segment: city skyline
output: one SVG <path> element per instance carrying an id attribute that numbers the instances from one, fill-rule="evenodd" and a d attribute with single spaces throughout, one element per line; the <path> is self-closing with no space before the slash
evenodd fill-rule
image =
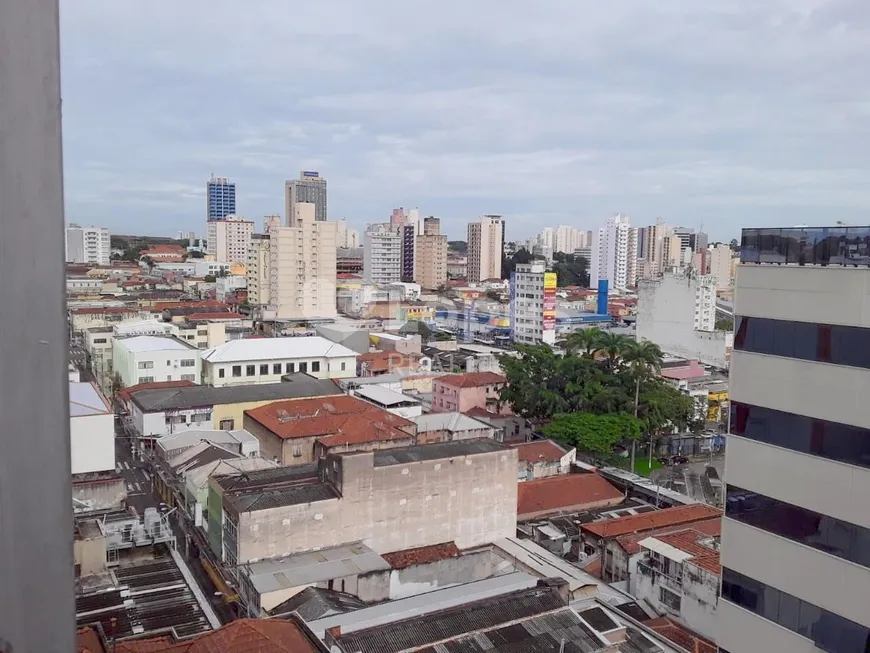
<path id="1" fill-rule="evenodd" d="M 457 22 L 441 7 L 366 5 L 338 2 L 300 8 L 294 20 L 276 20 L 287 7 L 266 1 L 240 19 L 235 9 L 192 2 L 169 8 L 159 24 L 143 24 L 131 5 L 85 0 L 62 6 L 66 202 L 69 221 L 104 225 L 116 233 L 140 229 L 162 234 L 199 228 L 205 177 L 213 170 L 238 182 L 238 212 L 254 220 L 283 209 L 282 184 L 302 170 L 317 170 L 330 180 L 330 220 L 346 217 L 354 228 L 387 219 L 392 206 L 415 206 L 442 219 L 442 230 L 452 239 L 462 236 L 467 222 L 487 213 L 504 214 L 510 239 L 532 236 L 542 223 L 591 229 L 613 212 L 626 213 L 637 224 L 653 224 L 660 215 L 667 223 L 705 228 L 713 240 L 731 240 L 746 226 L 829 223 L 830 215 L 857 225 L 870 196 L 864 185 L 870 162 L 860 145 L 870 139 L 860 108 L 864 95 L 860 63 L 870 55 L 870 44 L 859 31 L 868 6 L 858 2 L 741 2 L 695 8 L 685 2 L 606 8 L 589 3 L 550 2 L 534 15 L 486 2 Z M 439 32 L 441 39 L 420 38 L 418 24 Z M 213 39 L 215 33 L 233 33 L 231 41 Z"/>

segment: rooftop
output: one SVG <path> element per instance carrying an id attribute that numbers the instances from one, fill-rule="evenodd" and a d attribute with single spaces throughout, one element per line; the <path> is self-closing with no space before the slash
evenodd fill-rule
<path id="1" fill-rule="evenodd" d="M 657 634 L 679 646 L 683 649 L 692 653 L 717 653 L 717 646 L 676 622 L 666 617 L 657 617 L 657 618 L 644 621 L 643 625 L 651 629 Z"/>
<path id="2" fill-rule="evenodd" d="M 644 531 L 640 533 L 633 533 L 621 536 L 617 538 L 617 542 L 624 551 L 629 555 L 633 555 L 639 553 L 641 548 L 639 542 L 648 537 L 655 537 L 684 530 L 685 526 L 672 526 L 648 531 Z M 709 537 L 716 537 L 721 536 L 721 516 L 717 516 L 712 518 L 691 523 L 691 529 L 703 533 Z"/>
<path id="3" fill-rule="evenodd" d="M 95 384 L 90 382 L 69 382 L 69 395 L 70 417 L 83 417 L 88 416 L 112 414 L 113 412 L 108 402 L 102 395 Z"/>
<path id="4" fill-rule="evenodd" d="M 390 565 L 394 569 L 405 569 L 413 566 L 429 564 L 450 558 L 457 557 L 460 555 L 460 551 L 453 541 L 450 542 L 415 548 L 389 553 L 382 556 Z"/>
<path id="5" fill-rule="evenodd" d="M 457 388 L 481 387 L 496 384 L 503 384 L 507 382 L 506 377 L 490 372 L 474 372 L 472 373 L 446 375 L 435 379 L 442 384 Z"/>
<path id="6" fill-rule="evenodd" d="M 309 587 L 286 601 L 276 606 L 268 612 L 273 615 L 281 615 L 295 612 L 306 622 L 310 622 L 327 617 L 366 608 L 367 604 L 350 594 L 314 587 Z"/>
<path id="7" fill-rule="evenodd" d="M 221 445 L 229 445 L 237 447 L 243 443 L 256 443 L 258 439 L 245 429 L 230 430 L 208 429 L 189 429 L 160 437 L 157 441 L 157 446 L 161 451 L 171 455 L 177 450 L 191 447 L 202 442 Z"/>
<path id="8" fill-rule="evenodd" d="M 337 395 L 323 398 L 310 398 L 276 402 L 245 411 L 245 415 L 282 439 L 290 439 L 320 436 L 342 436 L 348 442 L 400 439 L 413 435 L 413 422 L 388 412 L 372 404 L 352 396 Z M 338 438 L 331 444 L 339 444 L 342 438 Z"/>
<path id="9" fill-rule="evenodd" d="M 488 424 L 479 421 L 458 412 L 447 412 L 443 413 L 430 413 L 418 416 L 413 419 L 417 426 L 417 432 L 421 433 L 433 431 L 446 431 L 451 433 L 490 428 Z"/>
<path id="10" fill-rule="evenodd" d="M 420 404 L 419 400 L 414 398 L 378 385 L 369 385 L 367 386 L 358 388 L 353 392 L 358 396 L 384 406 L 388 407 L 411 406 Z"/>
<path id="11" fill-rule="evenodd" d="M 121 337 L 117 337 L 116 340 L 119 344 L 132 353 L 141 353 L 163 351 L 185 351 L 189 350 L 198 351 L 194 347 L 172 336 L 142 335 L 141 336 Z"/>
<path id="12" fill-rule="evenodd" d="M 558 462 L 566 455 L 567 451 L 558 444 L 552 440 L 540 440 L 529 442 L 515 444 L 511 446 L 517 450 L 519 461 L 531 463 L 546 462 Z"/>
<path id="13" fill-rule="evenodd" d="M 705 504 L 695 504 L 684 506 L 678 506 L 647 513 L 610 519 L 584 524 L 580 527 L 583 531 L 603 538 L 612 537 L 677 525 L 686 524 L 721 516 L 721 511 Z"/>
<path id="14" fill-rule="evenodd" d="M 117 393 L 120 398 L 125 401 L 129 401 L 131 397 L 132 393 L 143 390 L 158 389 L 170 389 L 175 388 L 196 386 L 192 381 L 160 381 L 162 382 L 142 383 L 138 384 L 121 389 Z"/>
<path id="15" fill-rule="evenodd" d="M 509 447 L 488 439 L 463 440 L 382 450 L 374 451 L 374 467 L 379 467 L 444 459 L 474 455 L 510 451 Z"/>
<path id="16" fill-rule="evenodd" d="M 577 510 L 586 507 L 592 507 L 602 502 L 619 502 L 624 498 L 622 492 L 596 473 L 576 473 L 522 482 L 518 484 L 518 516 L 540 513 L 548 513 Z"/>
<path id="17" fill-rule="evenodd" d="M 690 528 L 668 534 L 652 536 L 639 542 L 640 547 L 659 551 L 655 543 L 660 543 L 683 554 L 681 562 L 688 562 L 715 575 L 721 575 L 721 568 L 719 560 L 719 551 L 705 543 L 713 539 L 705 533 Z"/>
<path id="18" fill-rule="evenodd" d="M 222 320 L 237 320 L 246 319 L 246 316 L 239 313 L 225 312 L 201 312 L 197 313 L 191 313 L 186 316 L 188 321 L 202 320 L 206 321 L 211 320 L 211 321 Z"/>
<path id="19" fill-rule="evenodd" d="M 225 492 L 223 500 L 225 506 L 232 506 L 237 513 L 250 512 L 272 508 L 335 499 L 340 496 L 330 484 L 319 481 L 317 463 L 307 464 L 246 472 L 231 476 L 217 477 L 216 482 Z"/>
<path id="20" fill-rule="evenodd" d="M 323 358 L 356 357 L 358 353 L 346 347 L 319 336 L 310 336 L 306 337 L 287 337 L 233 340 L 203 352 L 202 359 L 212 363 L 225 363 L 258 360 L 305 358 Z"/>
<path id="21" fill-rule="evenodd" d="M 280 383 L 215 387 L 207 386 L 149 389 L 131 392 L 131 400 L 145 412 L 151 412 L 209 406 L 264 401 L 272 401 L 308 397 L 319 397 L 343 394 L 331 380 L 317 379 L 306 374 L 295 374 Z"/>

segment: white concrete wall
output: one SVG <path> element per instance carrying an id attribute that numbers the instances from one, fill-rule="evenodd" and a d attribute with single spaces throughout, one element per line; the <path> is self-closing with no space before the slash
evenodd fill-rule
<path id="1" fill-rule="evenodd" d="M 731 653 L 757 653 L 761 652 L 780 653 L 819 653 L 820 649 L 814 646 L 812 641 L 774 623 L 759 617 L 753 613 L 725 600 L 721 600 L 718 608 L 717 633 L 716 642 L 722 649 L 726 649 Z"/>
<path id="2" fill-rule="evenodd" d="M 139 408 L 134 403 L 132 411 L 133 423 L 142 436 L 159 436 L 194 429 L 213 429 L 212 417 L 212 410 L 203 408 L 179 410 L 170 412 L 173 417 L 185 417 L 185 423 L 174 423 L 170 426 L 166 424 L 167 412 L 162 411 L 143 414 Z M 207 414 L 207 419 L 201 418 Z"/>
<path id="3" fill-rule="evenodd" d="M 306 373 L 316 378 L 325 379 L 350 378 L 356 377 L 356 356 L 326 358 L 322 357 L 261 360 L 226 363 L 212 363 L 205 361 L 203 375 L 205 382 L 215 386 L 263 384 L 281 382 L 281 377 L 287 373 L 287 363 L 294 363 L 296 372 L 300 372 L 300 363 L 306 362 L 308 367 Z M 241 365 L 242 377 L 236 377 L 232 376 L 232 368 L 236 365 Z M 255 365 L 255 375 L 246 377 L 246 369 L 248 365 Z M 260 375 L 260 367 L 264 364 L 268 365 L 268 374 Z M 280 363 L 282 372 L 278 374 L 273 373 L 275 363 Z M 320 370 L 316 372 L 312 371 L 312 364 L 316 361 L 320 363 Z M 224 377 L 220 379 L 219 372 L 222 368 L 224 372 Z"/>
<path id="4" fill-rule="evenodd" d="M 71 473 L 76 474 L 115 470 L 114 414 L 110 414 L 76 417 L 70 418 L 71 458 Z"/>
<path id="5" fill-rule="evenodd" d="M 201 383 L 201 373 L 202 363 L 200 358 L 201 354 L 197 349 L 172 350 L 161 350 L 142 352 L 130 352 L 123 344 L 123 340 L 116 340 L 113 344 L 113 360 L 114 370 L 119 373 L 123 382 L 126 387 L 138 384 L 142 378 L 153 377 L 154 382 L 183 380 L 183 376 L 193 376 L 192 383 Z M 181 360 L 194 360 L 194 367 L 181 367 Z M 154 364 L 150 369 L 139 369 L 139 362 Z"/>

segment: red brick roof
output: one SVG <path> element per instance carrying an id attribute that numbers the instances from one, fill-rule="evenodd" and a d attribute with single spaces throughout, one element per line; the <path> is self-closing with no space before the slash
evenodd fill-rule
<path id="1" fill-rule="evenodd" d="M 116 653 L 318 653 L 322 651 L 295 620 L 271 619 L 241 619 L 232 622 L 217 630 L 205 633 L 193 639 L 179 642 L 167 637 L 124 641 L 117 644 Z"/>
<path id="2" fill-rule="evenodd" d="M 693 564 L 704 570 L 716 575 L 721 575 L 721 568 L 719 560 L 719 552 L 700 543 L 710 537 L 706 534 L 689 528 L 670 534 L 654 536 L 658 540 L 676 548 L 692 556 L 691 560 L 685 562 Z"/>
<path id="3" fill-rule="evenodd" d="M 142 390 L 157 389 L 167 389 L 197 385 L 190 381 L 160 381 L 162 382 L 140 383 L 120 390 L 116 393 L 123 401 L 130 401 L 132 393 Z"/>
<path id="4" fill-rule="evenodd" d="M 223 311 L 221 312 L 213 312 L 191 313 L 186 316 L 187 320 L 235 320 L 244 318 L 245 316 L 239 313 Z"/>
<path id="5" fill-rule="evenodd" d="M 691 653 L 717 653 L 717 649 L 716 645 L 666 617 L 658 617 L 653 619 L 643 622 L 645 626 L 652 629 L 658 634 L 674 643 Z"/>
<path id="6" fill-rule="evenodd" d="M 76 644 L 75 653 L 106 653 L 106 650 L 97 631 L 89 627 L 77 629 L 76 636 Z"/>
<path id="7" fill-rule="evenodd" d="M 518 516 L 570 510 L 580 510 L 597 505 L 602 502 L 619 503 L 624 498 L 622 492 L 597 473 L 578 473 L 518 483 Z"/>
<path id="8" fill-rule="evenodd" d="M 88 315 L 111 314 L 132 314 L 137 312 L 138 308 L 128 307 L 98 307 L 96 308 L 76 308 L 70 309 L 71 314 L 76 315 Z"/>
<path id="9" fill-rule="evenodd" d="M 413 422 L 388 412 L 355 397 L 345 395 L 280 401 L 246 411 L 245 414 L 282 439 L 288 439 L 323 436 L 325 445 L 332 446 L 341 444 L 389 440 L 408 436 L 415 431 Z M 325 436 L 339 436 L 330 440 Z"/>
<path id="10" fill-rule="evenodd" d="M 622 549 L 630 556 L 639 553 L 640 549 L 639 542 L 647 537 L 656 537 L 662 535 L 676 532 L 685 528 L 684 526 L 673 526 L 640 533 L 633 533 L 621 536 L 617 538 L 617 542 Z M 721 517 L 718 516 L 713 518 L 702 521 L 692 522 L 691 528 L 708 536 L 721 536 Z"/>
<path id="11" fill-rule="evenodd" d="M 389 371 L 391 369 L 402 369 L 410 367 L 417 363 L 422 356 L 418 354 L 403 354 L 392 351 L 379 351 L 377 352 L 368 352 L 357 356 L 358 363 L 366 363 L 368 367 L 364 368 L 369 372 Z"/>
<path id="12" fill-rule="evenodd" d="M 663 527 L 680 525 L 721 516 L 721 511 L 705 504 L 695 504 L 687 506 L 681 506 L 635 515 L 603 520 L 582 525 L 581 530 L 599 537 L 606 538 L 652 530 Z"/>
<path id="13" fill-rule="evenodd" d="M 475 372 L 471 373 L 446 375 L 435 379 L 439 383 L 453 387 L 462 388 L 478 387 L 496 384 L 503 384 L 507 382 L 506 377 L 490 372 Z"/>
<path id="14" fill-rule="evenodd" d="M 453 541 L 445 543 L 415 548 L 384 554 L 382 556 L 390 565 L 394 569 L 403 569 L 418 565 L 430 564 L 445 559 L 457 557 L 460 555 L 460 551 Z"/>
<path id="15" fill-rule="evenodd" d="M 511 445 L 517 450 L 519 461 L 527 462 L 532 464 L 540 462 L 558 462 L 567 452 L 555 442 L 551 440 L 542 440 L 515 444 Z"/>

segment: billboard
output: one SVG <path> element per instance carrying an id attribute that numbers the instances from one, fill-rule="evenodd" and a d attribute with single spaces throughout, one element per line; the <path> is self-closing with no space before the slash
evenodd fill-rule
<path id="1" fill-rule="evenodd" d="M 549 272 L 544 274 L 543 285 L 543 338 L 544 342 L 555 342 L 556 313 L 556 302 L 557 274 Z"/>
<path id="2" fill-rule="evenodd" d="M 306 178 L 319 178 L 319 172 L 313 171 L 302 171 L 302 176 Z"/>

